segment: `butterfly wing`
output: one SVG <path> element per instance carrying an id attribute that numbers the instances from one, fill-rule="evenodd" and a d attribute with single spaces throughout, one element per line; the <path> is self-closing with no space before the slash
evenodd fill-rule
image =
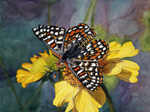
<path id="1" fill-rule="evenodd" d="M 96 60 L 103 59 L 105 57 L 109 50 L 109 47 L 108 42 L 107 44 L 104 40 L 98 39 L 95 40 L 91 42 L 85 47 L 83 47 L 85 48 L 81 50 L 79 54 L 75 57 L 75 59 L 84 60 Z"/>
<path id="2" fill-rule="evenodd" d="M 36 36 L 50 49 L 57 55 L 60 56 L 62 56 L 64 48 L 63 49 L 64 45 L 63 47 L 65 36 L 65 32 L 66 32 L 65 28 L 51 25 L 49 26 L 44 27 L 44 26 L 39 25 L 39 27 L 37 28 L 33 28 L 33 31 Z"/>
<path id="3" fill-rule="evenodd" d="M 93 59 L 93 61 L 89 60 L 85 61 L 81 60 L 67 60 L 68 64 L 68 66 L 72 72 L 84 86 L 88 89 L 92 91 L 99 89 L 101 82 L 102 84 L 103 78 L 103 77 L 99 69 L 102 69 L 98 67 L 98 61 L 94 61 Z"/>
<path id="4" fill-rule="evenodd" d="M 68 29 L 66 33 L 65 44 L 64 42 L 65 50 L 67 50 L 71 48 L 71 47 L 78 43 L 84 45 L 84 46 L 88 44 L 91 40 L 95 38 L 96 35 L 94 30 L 93 28 L 89 28 L 89 26 L 87 24 L 81 23 L 79 24 L 77 25 L 79 26 L 75 26 Z"/>

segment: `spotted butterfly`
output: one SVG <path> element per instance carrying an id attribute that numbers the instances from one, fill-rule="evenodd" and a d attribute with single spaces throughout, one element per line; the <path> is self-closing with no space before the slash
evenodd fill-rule
<path id="1" fill-rule="evenodd" d="M 51 25 L 49 26 L 44 26 L 46 27 L 39 25 L 39 27 L 38 28 L 34 28 L 33 31 L 36 36 L 50 49 L 51 49 L 53 53 L 59 57 L 61 61 L 65 64 L 67 68 L 71 70 L 72 72 L 84 86 L 88 89 L 92 91 L 99 89 L 101 82 L 102 84 L 103 78 L 101 73 L 103 65 L 102 67 L 99 60 L 101 60 L 105 57 L 108 52 L 109 48 L 109 45 L 103 40 L 99 39 L 93 40 L 96 36 L 96 34 L 93 28 L 90 28 L 87 24 L 81 23 L 77 25 L 79 26 L 70 27 L 66 32 L 66 28 Z"/>

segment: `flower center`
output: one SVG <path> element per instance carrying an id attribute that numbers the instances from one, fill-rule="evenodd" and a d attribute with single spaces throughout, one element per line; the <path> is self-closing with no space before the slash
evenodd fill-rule
<path id="1" fill-rule="evenodd" d="M 77 87 L 78 86 L 82 86 L 81 82 L 72 74 L 70 70 L 66 69 L 65 68 L 63 74 L 64 80 L 68 80 L 66 81 L 71 84 L 73 86 Z"/>
<path id="2" fill-rule="evenodd" d="M 36 73 L 40 73 L 38 72 L 43 73 L 47 70 L 50 70 L 45 66 L 47 65 L 44 58 L 39 58 L 33 63 L 32 67 L 31 72 L 35 74 Z"/>

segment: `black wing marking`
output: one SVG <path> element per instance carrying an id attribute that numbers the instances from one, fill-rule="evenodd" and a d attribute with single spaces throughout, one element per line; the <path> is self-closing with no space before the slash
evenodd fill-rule
<path id="1" fill-rule="evenodd" d="M 80 60 L 67 60 L 69 68 L 70 68 L 72 72 L 84 86 L 88 89 L 92 91 L 97 90 L 99 89 L 101 82 L 102 84 L 103 78 L 103 77 L 100 71 L 101 67 L 98 66 L 98 61 L 94 61 L 93 59 L 93 61 L 87 60 L 86 61 Z"/>
<path id="2" fill-rule="evenodd" d="M 33 28 L 33 31 L 36 36 L 50 49 L 57 54 L 61 56 L 62 55 L 64 51 L 63 51 L 64 49 L 64 45 L 63 47 L 65 36 L 65 32 L 66 32 L 65 28 L 52 25 L 44 27 L 44 26 L 39 25 L 39 27 L 37 28 Z"/>
<path id="3" fill-rule="evenodd" d="M 84 60 L 96 60 L 103 59 L 105 57 L 109 50 L 109 47 L 108 42 L 107 44 L 104 40 L 98 39 L 95 40 L 91 42 L 85 47 L 83 47 L 85 48 L 81 50 L 79 54 L 78 52 L 78 55 L 76 55 L 75 59 Z"/>
<path id="4" fill-rule="evenodd" d="M 89 26 L 87 24 L 81 23 L 79 24 L 77 25 L 79 26 L 75 26 L 68 29 L 66 33 L 65 44 L 65 50 L 69 50 L 70 48 L 76 44 L 78 44 L 82 49 L 84 45 L 85 47 L 91 40 L 95 38 L 96 34 L 93 28 L 89 28 Z"/>

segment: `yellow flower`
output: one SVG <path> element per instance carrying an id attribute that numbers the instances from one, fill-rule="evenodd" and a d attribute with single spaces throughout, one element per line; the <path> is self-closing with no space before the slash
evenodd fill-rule
<path id="1" fill-rule="evenodd" d="M 55 84 L 55 98 L 53 102 L 54 105 L 60 107 L 66 103 L 68 103 L 68 105 L 66 109 L 66 112 L 72 110 L 72 112 L 98 112 L 98 108 L 101 108 L 105 102 L 106 101 L 106 97 L 104 92 L 100 86 L 100 89 L 98 90 L 93 92 L 85 88 L 71 72 L 69 74 L 69 70 L 65 70 L 67 71 L 63 74 L 64 76 L 64 80 Z M 139 67 L 137 63 L 127 60 L 119 60 L 125 57 L 130 57 L 134 56 L 138 54 L 139 50 L 134 48 L 132 42 L 128 42 L 126 43 L 122 46 L 119 44 L 115 42 L 111 42 L 110 45 L 110 50 L 107 56 L 104 60 L 100 60 L 100 64 L 98 65 L 104 65 L 104 67 L 102 73 L 105 75 L 114 75 L 121 79 L 125 81 L 134 83 L 137 82 L 137 78 L 136 76 L 138 75 Z"/>
<path id="2" fill-rule="evenodd" d="M 39 80 L 40 79 L 45 75 L 47 71 L 54 71 L 58 68 L 57 67 L 55 63 L 59 60 L 57 58 L 53 56 L 51 51 L 49 49 L 49 53 L 48 55 L 45 49 L 44 53 L 38 53 L 42 56 L 38 56 L 34 55 L 35 56 L 31 58 L 31 62 L 33 63 L 23 63 L 22 66 L 23 69 L 19 69 L 17 72 L 16 79 L 17 77 L 17 82 L 20 83 L 22 83 L 22 87 L 24 88 L 30 83 L 32 83 Z M 27 70 L 24 70 L 25 69 Z"/>
<path id="3" fill-rule="evenodd" d="M 104 92 L 100 86 L 100 89 L 94 92 L 87 89 L 83 86 L 73 74 L 69 73 L 69 71 L 67 68 L 65 75 L 63 73 L 64 77 L 64 81 L 59 82 L 55 84 L 55 98 L 53 102 L 54 105 L 60 107 L 66 103 L 68 103 L 68 105 L 66 109 L 66 112 L 72 110 L 72 112 L 98 112 L 98 108 L 101 108 L 104 104 L 106 100 L 106 97 Z"/>
<path id="4" fill-rule="evenodd" d="M 105 61 L 105 64 L 103 70 L 103 75 L 114 75 L 118 77 L 118 78 L 127 82 L 129 82 L 134 83 L 138 81 L 137 77 L 139 73 L 138 72 L 140 68 L 137 63 L 133 62 L 134 61 L 124 60 L 119 60 L 126 57 L 132 57 L 138 54 L 139 50 L 134 48 L 133 44 L 131 43 L 133 42 L 128 42 L 122 45 L 124 46 L 122 46 L 119 44 L 115 42 L 112 42 L 108 45 L 110 45 L 110 49 L 107 57 Z"/>

